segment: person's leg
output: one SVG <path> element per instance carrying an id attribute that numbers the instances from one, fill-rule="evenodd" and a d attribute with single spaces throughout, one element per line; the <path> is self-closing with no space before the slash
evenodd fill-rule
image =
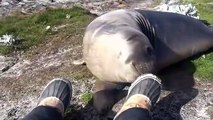
<path id="1" fill-rule="evenodd" d="M 61 113 L 58 109 L 54 107 L 44 106 L 39 106 L 35 108 L 30 112 L 30 113 L 23 118 L 23 120 L 62 120 L 63 118 L 62 114 Z"/>
<path id="2" fill-rule="evenodd" d="M 161 90 L 161 86 L 160 79 L 155 76 L 151 74 L 146 74 L 139 77 L 138 77 L 136 81 L 132 83 L 129 89 L 126 102 L 124 104 L 121 109 L 117 114 L 114 119 L 115 120 L 151 120 L 150 109 L 152 105 L 154 105 L 159 98 Z"/>
<path id="3" fill-rule="evenodd" d="M 41 94 L 39 99 L 38 106 L 32 110 L 29 114 L 24 117 L 23 120 L 62 120 L 64 116 L 64 112 L 69 105 L 71 97 L 72 97 L 72 88 L 71 84 L 69 80 L 59 79 L 55 79 L 48 83 L 48 84 L 45 88 Z"/>

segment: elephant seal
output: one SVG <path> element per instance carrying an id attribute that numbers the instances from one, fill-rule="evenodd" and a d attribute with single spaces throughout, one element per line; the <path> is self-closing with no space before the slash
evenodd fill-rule
<path id="1" fill-rule="evenodd" d="M 173 13 L 152 11 L 142 10 L 120 9 L 105 14 L 96 18 L 87 26 L 83 41 L 83 60 L 79 63 L 84 63 L 85 62 L 88 68 L 99 80 L 95 86 L 93 101 L 95 108 L 100 113 L 106 112 L 105 110 L 114 104 L 118 98 L 112 98 L 113 94 L 118 94 L 117 87 L 118 85 L 120 90 L 124 84 L 133 82 L 139 75 L 146 73 L 156 73 L 164 68 L 197 54 L 212 48 L 213 46 L 213 31 L 207 26 L 200 21 L 190 17 Z"/>
<path id="2" fill-rule="evenodd" d="M 164 68 L 196 54 L 209 49 L 213 47 L 213 31 L 207 26 L 198 20 L 187 16 L 173 13 L 152 11 L 140 10 L 121 9 L 110 12 L 98 17 L 89 24 L 86 30 L 83 42 L 83 58 L 88 68 L 96 77 L 102 81 L 117 82 L 132 82 L 140 75 L 144 73 L 155 73 Z"/>

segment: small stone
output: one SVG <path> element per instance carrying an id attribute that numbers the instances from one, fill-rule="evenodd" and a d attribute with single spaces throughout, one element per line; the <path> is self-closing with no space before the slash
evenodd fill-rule
<path id="1" fill-rule="evenodd" d="M 8 57 L 0 56 L 0 73 L 2 73 L 8 70 L 14 65 L 17 63 L 17 59 L 10 57 Z"/>
<path id="2" fill-rule="evenodd" d="M 21 11 L 22 14 L 27 15 L 29 13 L 23 9 Z"/>
<path id="3" fill-rule="evenodd" d="M 203 57 L 205 60 L 206 56 L 207 55 L 202 55 L 202 59 Z"/>
<path id="4" fill-rule="evenodd" d="M 53 27 L 52 30 L 52 31 L 57 32 L 58 30 L 58 28 L 57 27 Z"/>
<path id="5" fill-rule="evenodd" d="M 89 0 L 84 0 L 85 3 L 89 3 L 91 1 Z"/>
<path id="6" fill-rule="evenodd" d="M 23 2 L 19 2 L 18 5 L 25 5 L 25 3 Z"/>
<path id="7" fill-rule="evenodd" d="M 94 9 L 94 5 L 91 3 L 89 3 L 85 6 L 88 7 L 90 9 Z"/>
<path id="8" fill-rule="evenodd" d="M 68 14 L 66 14 L 66 19 L 70 19 L 72 17 Z"/>
<path id="9" fill-rule="evenodd" d="M 212 106 L 213 106 L 213 93 L 209 93 L 207 96 L 207 103 Z"/>
<path id="10" fill-rule="evenodd" d="M 10 117 L 15 116 L 15 115 L 17 111 L 17 109 L 16 108 L 12 108 L 8 113 L 8 115 L 7 113 L 8 117 Z"/>
<path id="11" fill-rule="evenodd" d="M 125 2 L 125 0 L 119 0 L 117 1 L 121 4 Z"/>
<path id="12" fill-rule="evenodd" d="M 206 4 L 212 6 L 213 6 L 213 2 L 209 2 L 209 3 Z"/>
<path id="13" fill-rule="evenodd" d="M 113 4 L 114 6 L 118 6 L 119 4 L 119 2 L 114 2 Z"/>
<path id="14" fill-rule="evenodd" d="M 2 68 L 1 72 L 2 70 L 2 73 L 6 71 L 11 67 L 9 66 L 4 66 L 6 67 Z"/>
<path id="15" fill-rule="evenodd" d="M 46 30 L 49 30 L 50 28 L 50 26 L 48 26 L 47 25 Z"/>
<path id="16" fill-rule="evenodd" d="M 94 2 L 93 5 L 98 6 L 102 5 L 104 3 L 102 2 Z"/>
<path id="17" fill-rule="evenodd" d="M 1 2 L 2 7 L 3 6 L 7 6 L 10 5 L 9 2 Z"/>
<path id="18" fill-rule="evenodd" d="M 108 3 L 109 4 L 111 5 L 115 2 L 113 0 L 109 0 Z"/>
<path id="19" fill-rule="evenodd" d="M 181 0 L 169 0 L 167 4 L 170 5 L 178 4 L 180 1 Z"/>
<path id="20" fill-rule="evenodd" d="M 118 6 L 119 8 L 123 8 L 128 7 L 124 4 L 119 4 Z"/>

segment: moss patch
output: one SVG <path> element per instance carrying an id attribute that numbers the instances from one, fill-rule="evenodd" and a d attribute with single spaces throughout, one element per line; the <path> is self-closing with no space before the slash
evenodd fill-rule
<path id="1" fill-rule="evenodd" d="M 85 103 L 83 104 L 88 104 L 89 102 L 90 100 L 91 102 L 92 97 L 92 93 L 88 92 L 84 93 L 81 95 L 81 101 Z"/>

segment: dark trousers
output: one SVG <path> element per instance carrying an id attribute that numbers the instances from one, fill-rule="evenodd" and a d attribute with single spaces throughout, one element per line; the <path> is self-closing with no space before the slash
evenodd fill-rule
<path id="1" fill-rule="evenodd" d="M 23 118 L 23 120 L 63 120 L 63 118 L 61 114 L 58 110 L 59 109 L 47 106 L 39 106 L 35 108 L 28 114 L 28 115 Z"/>
<path id="2" fill-rule="evenodd" d="M 139 108 L 133 108 L 129 109 L 125 111 L 123 111 L 120 115 L 115 118 L 115 120 L 152 120 L 151 116 L 148 110 L 147 109 Z"/>
<path id="3" fill-rule="evenodd" d="M 28 115 L 23 118 L 23 120 L 62 120 L 63 118 L 61 114 L 56 108 L 45 106 L 39 106 L 37 107 L 31 111 Z M 151 117 L 149 111 L 145 109 L 139 108 L 132 108 L 130 109 L 129 109 L 123 112 L 118 116 L 117 116 L 115 120 L 151 120 Z"/>

